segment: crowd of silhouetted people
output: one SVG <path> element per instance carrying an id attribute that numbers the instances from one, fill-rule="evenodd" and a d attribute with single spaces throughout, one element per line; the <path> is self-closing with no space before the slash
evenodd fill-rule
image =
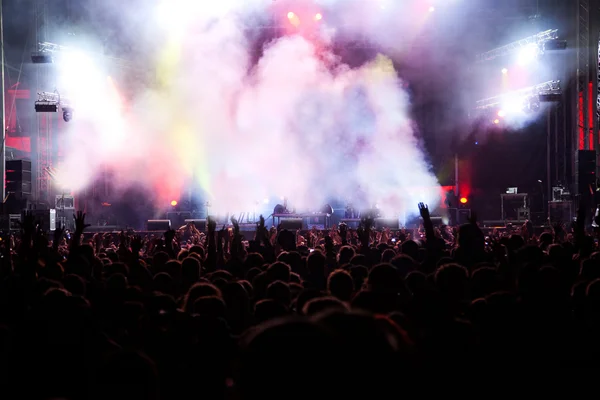
<path id="1" fill-rule="evenodd" d="M 123 232 L 116 236 L 97 234 L 84 241 L 85 214 L 74 215 L 76 228 L 68 240 L 61 226 L 51 233 L 42 232 L 31 214 L 25 215 L 20 234 L 2 236 L 0 304 L 0 370 L 2 399 L 163 399 L 380 398 L 389 396 L 461 393 L 464 385 L 471 385 L 500 369 L 509 376 L 517 371 L 596 366 L 600 349 L 600 258 L 594 232 L 586 232 L 582 211 L 573 227 L 554 226 L 536 238 L 529 224 L 518 234 L 484 236 L 475 219 L 457 228 L 434 228 L 426 205 L 418 205 L 424 222 L 422 236 L 374 230 L 372 220 L 365 219 L 355 231 L 342 224 L 332 231 L 299 233 L 266 228 L 262 219 L 251 238 L 244 237 L 234 219 L 230 229 L 220 228 L 209 219 L 205 233 L 192 226 L 147 238 Z"/>

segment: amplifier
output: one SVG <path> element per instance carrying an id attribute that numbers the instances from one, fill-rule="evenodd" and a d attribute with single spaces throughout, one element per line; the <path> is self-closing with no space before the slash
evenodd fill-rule
<path id="1" fill-rule="evenodd" d="M 302 230 L 303 226 L 303 220 L 300 218 L 287 218 L 283 219 L 283 218 L 279 220 L 279 225 L 278 229 L 282 230 L 295 231 Z"/>
<path id="2" fill-rule="evenodd" d="M 159 231 L 164 232 L 165 232 L 171 229 L 171 225 L 170 220 L 148 220 L 147 223 L 147 230 L 153 232 Z"/>
<path id="3" fill-rule="evenodd" d="M 9 221 L 8 219 L 9 225 L 9 230 L 12 231 L 20 231 L 21 227 L 20 225 L 21 221 L 21 214 L 10 214 L 8 215 Z"/>

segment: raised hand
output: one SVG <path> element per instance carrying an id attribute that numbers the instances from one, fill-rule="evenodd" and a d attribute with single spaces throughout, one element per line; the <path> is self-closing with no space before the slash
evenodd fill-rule
<path id="1" fill-rule="evenodd" d="M 420 214 L 424 221 L 429 220 L 430 218 L 430 213 L 427 205 L 423 203 L 419 203 L 418 206 Z"/>
<path id="2" fill-rule="evenodd" d="M 207 230 L 209 234 L 214 234 L 216 230 L 216 222 L 213 218 L 209 217 L 208 216 L 207 223 Z"/>
<path id="3" fill-rule="evenodd" d="M 176 231 L 172 229 L 169 229 L 164 233 L 165 241 L 168 244 L 172 244 L 176 234 Z"/>
<path id="4" fill-rule="evenodd" d="M 226 237 L 226 227 L 224 224 L 217 234 L 217 238 L 220 240 L 225 239 Z"/>
<path id="5" fill-rule="evenodd" d="M 469 223 L 471 223 L 473 225 L 477 225 L 478 221 L 478 219 L 477 215 L 475 211 L 471 211 L 470 216 L 468 219 Z"/>
<path id="6" fill-rule="evenodd" d="M 53 236 L 53 246 L 57 249 L 59 245 L 61 241 L 65 231 L 65 229 L 60 222 L 58 222 L 55 229 Z"/>
<path id="7" fill-rule="evenodd" d="M 23 234 L 29 237 L 32 237 L 34 233 L 36 228 L 36 224 L 34 215 L 33 215 L 32 211 L 28 210 L 27 212 L 26 210 L 22 223 L 20 222 L 19 224 L 23 230 Z"/>
<path id="8" fill-rule="evenodd" d="M 77 234 L 81 235 L 87 227 L 92 226 L 90 225 L 85 223 L 85 218 L 86 214 L 81 211 L 77 211 L 73 216 L 75 221 L 75 225 L 76 229 L 75 230 L 77 236 Z"/>
<path id="9" fill-rule="evenodd" d="M 231 217 L 231 222 L 233 226 L 235 235 L 239 234 L 240 229 L 238 220 L 234 217 Z"/>
<path id="10" fill-rule="evenodd" d="M 139 253 L 142 249 L 146 243 L 146 240 L 144 239 L 139 235 L 136 235 L 132 238 L 131 243 L 131 249 L 133 254 L 135 255 L 139 255 Z"/>

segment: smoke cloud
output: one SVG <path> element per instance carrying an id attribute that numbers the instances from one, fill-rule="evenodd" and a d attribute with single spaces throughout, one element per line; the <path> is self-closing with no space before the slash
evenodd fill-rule
<path id="1" fill-rule="evenodd" d="M 166 20 L 160 31 L 143 31 L 138 43 L 141 48 L 153 43 L 150 66 L 156 79 L 126 99 L 123 93 L 128 83 L 107 76 L 109 68 L 82 58 L 63 61 L 66 86 L 75 111 L 63 150 L 67 158 L 58 172 L 60 184 L 74 191 L 85 189 L 105 168 L 111 169 L 116 188 L 143 187 L 153 194 L 157 206 L 179 199 L 191 190 L 213 204 L 213 212 L 241 212 L 270 207 L 286 197 L 297 210 L 313 210 L 335 200 L 353 203 L 357 208 L 378 205 L 383 212 L 392 215 L 413 214 L 419 201 L 434 207 L 440 202 L 440 190 L 415 132 L 415 124 L 411 116 L 411 101 L 389 58 L 382 54 L 355 68 L 345 65 L 331 48 L 339 27 L 327 24 L 327 13 L 320 27 L 314 23 L 299 33 L 275 36 L 261 44 L 257 61 L 255 44 L 248 33 L 248 28 L 270 18 L 285 26 L 279 5 L 274 8 L 271 1 L 182 2 L 172 0 L 157 13 Z M 372 15 L 364 27 L 357 24 L 356 34 L 367 35 L 376 21 Z M 338 18 L 357 18 L 356 9 L 352 9 Z M 330 0 L 321 7 L 338 7 Z"/>

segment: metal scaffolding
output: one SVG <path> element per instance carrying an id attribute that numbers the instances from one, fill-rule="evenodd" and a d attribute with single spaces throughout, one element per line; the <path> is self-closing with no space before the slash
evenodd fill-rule
<path id="1" fill-rule="evenodd" d="M 544 31 L 532 36 L 510 43 L 487 52 L 481 53 L 476 56 L 476 62 L 483 62 L 492 60 L 499 57 L 510 55 L 527 46 L 534 45 L 538 45 L 542 49 L 545 42 L 552 40 L 558 39 L 558 29 L 553 29 Z"/>
<path id="2" fill-rule="evenodd" d="M 508 99 L 521 98 L 525 100 L 529 98 L 546 94 L 562 94 L 561 87 L 561 82 L 558 80 L 552 80 L 534 86 L 528 87 L 496 96 L 480 100 L 476 102 L 476 110 L 485 110 L 491 108 L 498 107 L 502 105 L 504 101 Z"/>
<path id="3" fill-rule="evenodd" d="M 593 143 L 590 143 L 589 138 L 590 129 L 588 112 L 589 96 L 588 86 L 590 81 L 590 68 L 589 57 L 590 35 L 589 24 L 590 20 L 589 5 L 589 0 L 579 0 L 577 12 L 577 72 L 576 89 L 579 97 L 576 106 L 577 113 L 574 119 L 577 126 L 576 132 L 582 129 L 584 133 L 583 138 L 583 143 L 579 143 L 578 148 L 584 150 L 589 150 L 594 148 Z"/>
<path id="4" fill-rule="evenodd" d="M 33 133 L 31 138 L 32 146 L 32 161 L 34 174 L 32 174 L 33 194 L 34 201 L 48 203 L 51 195 L 51 181 L 46 171 L 52 167 L 51 159 L 53 120 L 57 118 L 57 113 L 35 113 L 37 131 Z M 37 43 L 46 43 L 48 34 L 48 5 L 47 0 L 36 0 L 35 5 L 35 38 Z M 36 85 L 39 92 L 46 89 L 51 78 L 51 70 L 49 65 L 39 65 L 36 69 Z"/>

